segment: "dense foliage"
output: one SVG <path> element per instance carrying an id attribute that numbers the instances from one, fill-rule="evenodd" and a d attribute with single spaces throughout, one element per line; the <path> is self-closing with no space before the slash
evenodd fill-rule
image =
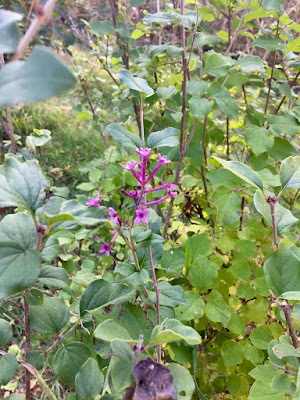
<path id="1" fill-rule="evenodd" d="M 300 310 L 299 198 L 300 178 L 299 135 L 300 127 L 299 78 L 300 26 L 296 20 L 297 5 L 278 0 L 248 1 L 212 0 L 203 4 L 195 0 L 153 3 L 141 0 L 102 2 L 97 9 L 91 1 L 89 13 L 60 1 L 48 0 L 44 5 L 34 2 L 7 3 L 0 11 L 0 119 L 3 135 L 1 140 L 0 193 L 1 220 L 0 226 L 0 392 L 11 400 L 52 399 L 154 400 L 172 398 L 179 400 L 201 399 L 300 400 L 300 352 L 299 348 Z M 63 94 L 60 111 L 51 116 L 52 102 L 43 110 L 40 104 L 23 105 Z M 53 23 L 45 26 L 51 16 Z"/>

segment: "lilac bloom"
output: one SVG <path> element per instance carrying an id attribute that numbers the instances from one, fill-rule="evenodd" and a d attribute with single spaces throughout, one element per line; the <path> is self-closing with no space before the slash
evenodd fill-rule
<path id="1" fill-rule="evenodd" d="M 152 148 L 139 148 L 141 149 L 136 149 L 136 153 L 140 155 L 141 159 L 147 158 L 147 160 L 150 155 L 152 150 L 150 149 Z"/>
<path id="2" fill-rule="evenodd" d="M 101 244 L 101 249 L 99 251 L 100 254 L 105 254 L 108 258 L 110 254 L 110 247 L 112 247 L 108 244 L 104 243 Z"/>
<path id="3" fill-rule="evenodd" d="M 108 208 L 110 209 L 108 209 L 111 216 L 109 219 L 116 224 L 120 226 L 122 226 L 123 222 L 123 220 L 118 215 L 115 210 L 111 207 Z"/>
<path id="4" fill-rule="evenodd" d="M 166 164 L 170 164 L 171 162 L 169 159 L 168 161 L 166 156 L 161 156 L 159 152 L 157 155 L 159 160 L 158 164 L 156 166 L 148 177 L 146 181 L 146 183 L 150 181 L 151 179 L 159 169 L 162 165 Z"/>
<path id="5" fill-rule="evenodd" d="M 123 165 L 122 168 L 126 170 L 131 171 L 134 169 L 137 164 L 137 162 L 133 160 L 131 160 L 128 165 Z"/>
<path id="6" fill-rule="evenodd" d="M 136 218 L 134 220 L 134 224 L 138 224 L 137 225 L 142 222 L 146 224 L 147 224 L 147 214 L 148 214 L 150 210 L 148 209 L 144 209 L 144 210 L 140 207 L 135 211 L 136 213 Z"/>
<path id="7" fill-rule="evenodd" d="M 161 156 L 161 154 L 159 153 L 157 154 L 159 161 L 160 162 L 164 164 L 169 164 L 172 162 L 169 160 L 167 160 L 167 156 Z"/>
<path id="8" fill-rule="evenodd" d="M 86 206 L 89 206 L 100 207 L 100 195 L 97 195 L 95 199 L 91 197 L 88 197 L 88 201 L 89 200 L 86 204 Z"/>

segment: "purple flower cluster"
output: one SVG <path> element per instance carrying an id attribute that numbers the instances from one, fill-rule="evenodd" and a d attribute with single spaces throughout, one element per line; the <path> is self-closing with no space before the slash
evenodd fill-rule
<path id="1" fill-rule="evenodd" d="M 137 190 L 132 190 L 128 192 L 123 189 L 120 191 L 127 196 L 133 199 L 137 207 L 136 212 L 136 217 L 134 221 L 135 224 L 139 224 L 140 222 L 147 223 L 147 215 L 150 210 L 146 208 L 146 207 L 158 204 L 164 201 L 171 196 L 176 196 L 177 192 L 171 190 L 177 188 L 176 185 L 169 183 L 164 184 L 154 188 L 148 188 L 147 185 L 161 166 L 171 163 L 166 156 L 162 156 L 158 152 L 158 163 L 149 175 L 147 175 L 147 166 L 151 152 L 151 148 L 141 148 L 136 150 L 137 154 L 139 154 L 141 162 L 139 163 L 133 160 L 130 161 L 128 165 L 123 165 L 123 169 L 130 171 L 137 180 L 138 182 L 138 186 Z M 149 202 L 146 201 L 146 194 L 152 192 L 156 191 L 166 189 L 166 195 L 156 200 Z"/>
<path id="2" fill-rule="evenodd" d="M 170 183 L 166 183 L 153 188 L 148 187 L 148 183 L 162 166 L 170 163 L 166 156 L 162 156 L 158 153 L 158 160 L 157 164 L 152 171 L 147 176 L 147 167 L 151 153 L 151 148 L 141 148 L 135 150 L 140 157 L 140 164 L 133 160 L 131 160 L 128 165 L 123 165 L 123 169 L 131 172 L 137 181 L 137 189 L 128 192 L 124 189 L 121 190 L 122 193 L 131 198 L 135 201 L 136 208 L 135 212 L 136 216 L 133 222 L 137 225 L 141 223 L 148 224 L 147 216 L 150 211 L 147 207 L 161 203 L 170 197 L 174 197 L 177 195 L 177 191 L 172 191 L 172 189 L 177 189 L 176 185 Z M 99 251 L 100 254 L 110 255 L 110 250 L 119 233 L 113 230 L 114 236 L 108 244 L 103 242 Z M 114 209 L 110 207 L 109 209 L 110 216 L 109 220 L 121 228 L 123 224 L 123 220 L 118 215 Z M 156 200 L 148 202 L 146 198 L 148 193 L 164 189 L 167 193 L 162 197 Z M 100 207 L 100 195 L 97 195 L 95 199 L 91 197 L 88 198 L 87 206 Z"/>

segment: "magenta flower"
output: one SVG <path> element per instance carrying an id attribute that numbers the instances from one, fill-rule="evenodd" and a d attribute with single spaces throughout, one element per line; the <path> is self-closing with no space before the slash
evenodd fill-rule
<path id="1" fill-rule="evenodd" d="M 147 214 L 148 214 L 150 210 L 148 209 L 144 209 L 144 210 L 140 207 L 135 211 L 136 213 L 136 218 L 134 220 L 134 224 L 138 224 L 137 225 L 142 222 L 146 224 L 147 224 Z"/>
<path id="2" fill-rule="evenodd" d="M 89 200 L 86 204 L 86 206 L 89 206 L 100 207 L 100 195 L 97 195 L 96 198 L 88 197 L 88 201 Z"/>
<path id="3" fill-rule="evenodd" d="M 137 164 L 138 163 L 133 160 L 132 159 L 128 165 L 123 165 L 122 168 L 126 170 L 131 171 L 134 169 Z"/>
<path id="4" fill-rule="evenodd" d="M 147 160 L 150 155 L 152 150 L 150 149 L 152 148 L 139 148 L 141 149 L 136 149 L 136 153 L 140 155 L 141 159 L 144 159 L 145 157 Z"/>
<path id="5" fill-rule="evenodd" d="M 110 254 L 110 247 L 112 247 L 108 244 L 104 243 L 101 244 L 101 249 L 99 251 L 100 254 L 105 254 L 108 258 Z"/>
<path id="6" fill-rule="evenodd" d="M 123 225 L 123 221 L 121 217 L 119 217 L 115 210 L 111 207 L 108 208 L 110 209 L 108 209 L 111 216 L 109 219 L 109 220 L 118 225 L 121 226 Z"/>
<path id="7" fill-rule="evenodd" d="M 167 160 L 167 156 L 161 156 L 161 155 L 159 152 L 157 155 L 160 163 L 165 164 L 169 164 L 172 162 L 169 160 Z"/>

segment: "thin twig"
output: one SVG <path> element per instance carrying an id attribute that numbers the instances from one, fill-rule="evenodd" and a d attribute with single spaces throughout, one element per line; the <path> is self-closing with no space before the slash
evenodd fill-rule
<path id="1" fill-rule="evenodd" d="M 275 65 L 276 59 L 276 51 L 274 51 L 274 55 L 272 65 L 271 75 L 269 83 L 267 98 L 265 106 L 264 114 L 265 114 L 266 116 L 268 107 L 270 96 L 270 94 L 272 83 L 274 72 Z"/>
<path id="2" fill-rule="evenodd" d="M 46 355 L 51 352 L 51 350 L 60 344 L 64 339 L 67 336 L 76 329 L 77 326 L 80 322 L 80 320 L 78 320 L 64 335 L 60 337 L 46 350 L 45 349 L 44 355 Z"/>
<path id="3" fill-rule="evenodd" d="M 247 13 L 250 6 L 252 0 L 248 0 L 247 6 L 246 7 L 242 16 L 239 24 L 229 45 L 225 53 L 226 57 L 229 54 L 237 38 L 239 32 L 242 26 L 246 13 Z"/>
<path id="4" fill-rule="evenodd" d="M 297 372 L 291 370 L 287 368 L 283 367 L 280 366 L 275 364 L 271 364 L 272 366 L 276 368 L 284 371 L 285 373 L 290 374 L 294 376 L 297 376 Z"/>
<path id="5" fill-rule="evenodd" d="M 229 135 L 229 119 L 227 116 L 226 121 L 226 152 L 227 158 L 229 161 L 230 157 L 230 152 Z"/>
<path id="6" fill-rule="evenodd" d="M 274 244 L 277 250 L 278 246 L 278 241 L 277 230 L 275 212 L 275 206 L 277 201 L 276 197 L 269 196 L 267 199 L 267 201 L 270 207 L 272 223 L 273 234 L 274 240 Z"/>
<path id="7" fill-rule="evenodd" d="M 47 23 L 51 16 L 53 8 L 57 0 L 48 0 L 44 6 L 37 12 L 35 17 L 25 34 L 20 41 L 16 51 L 12 60 L 12 61 L 16 61 L 21 57 L 23 53 L 38 31 L 41 25 Z"/>

